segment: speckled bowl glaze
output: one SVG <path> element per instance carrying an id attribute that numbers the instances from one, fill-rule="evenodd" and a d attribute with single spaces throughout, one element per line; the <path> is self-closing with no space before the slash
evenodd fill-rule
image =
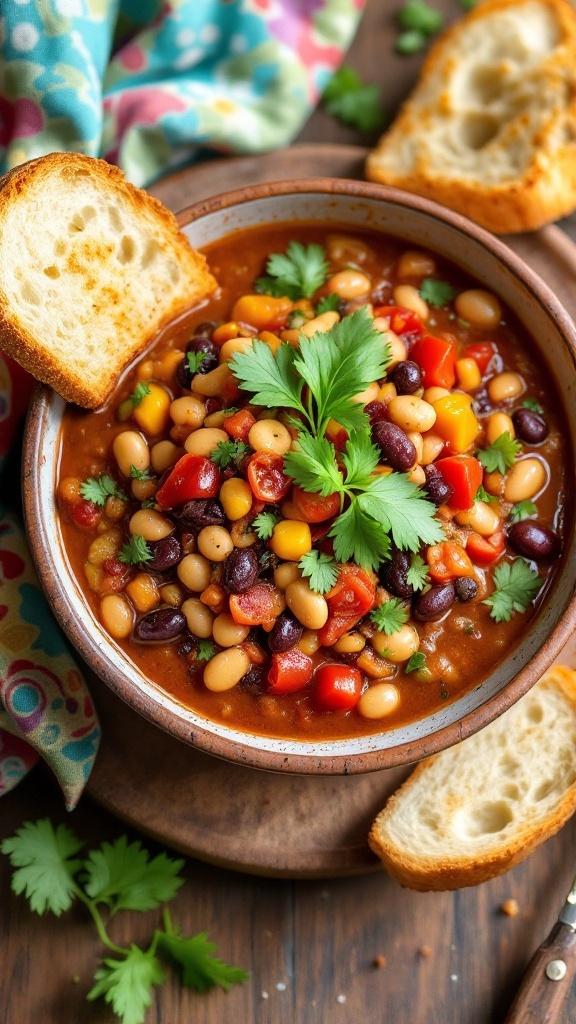
<path id="1" fill-rule="evenodd" d="M 412 724 L 363 737 L 331 741 L 287 740 L 256 735 L 210 721 L 175 701 L 157 685 L 151 682 L 105 633 L 85 603 L 63 548 L 55 495 L 63 401 L 47 387 L 37 387 L 27 425 L 24 453 L 24 497 L 29 538 L 39 575 L 58 620 L 81 657 L 123 700 L 166 732 L 213 755 L 265 770 L 310 774 L 342 774 L 366 772 L 414 762 L 465 737 L 491 722 L 527 691 L 559 653 L 576 626 L 576 542 L 573 528 L 568 530 L 559 573 L 520 645 L 509 652 L 485 681 L 439 711 Z M 411 245 L 427 247 L 453 262 L 506 302 L 533 338 L 549 370 L 568 418 L 573 452 L 576 448 L 576 332 L 571 320 L 548 287 L 503 243 L 463 218 L 428 201 L 390 189 L 354 181 L 321 178 L 264 184 L 221 195 L 186 208 L 179 216 L 180 225 L 195 247 L 201 247 L 234 231 L 263 224 L 306 221 L 331 222 L 355 230 L 370 229 L 400 237 Z"/>

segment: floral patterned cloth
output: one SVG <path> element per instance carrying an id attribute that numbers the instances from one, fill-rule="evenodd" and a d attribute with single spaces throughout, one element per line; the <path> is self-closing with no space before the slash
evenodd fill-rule
<path id="1" fill-rule="evenodd" d="M 119 164 L 132 182 L 142 187 L 177 166 L 213 153 L 256 153 L 284 146 L 296 135 L 354 35 L 365 0 L 8 0 L 0 3 L 0 172 L 52 151 L 78 151 Z M 65 645 L 43 597 L 18 522 L 0 507 L 0 795 L 13 787 L 41 755 L 55 771 L 70 809 L 79 799 L 98 749 L 99 727 L 87 688 Z M 32 382 L 14 362 L 0 353 L 0 474 L 28 400 Z M 20 483 L 0 475 L 1 497 L 17 492 Z"/>

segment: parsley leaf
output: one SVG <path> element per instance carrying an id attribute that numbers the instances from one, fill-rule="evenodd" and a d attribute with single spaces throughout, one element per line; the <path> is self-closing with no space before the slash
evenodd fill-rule
<path id="1" fill-rule="evenodd" d="M 493 502 L 498 501 L 497 497 L 488 493 L 482 485 L 480 485 L 474 497 L 474 501 Z"/>
<path id="2" fill-rule="evenodd" d="M 216 647 L 210 640 L 204 639 L 199 639 L 196 655 L 196 661 L 209 661 L 214 655 L 216 651 Z"/>
<path id="3" fill-rule="evenodd" d="M 94 979 L 96 983 L 86 997 L 90 1002 L 103 996 L 106 1003 L 110 1004 L 114 1012 L 121 1017 L 123 1024 L 143 1024 L 146 1010 L 152 1003 L 152 987 L 165 981 L 165 974 L 157 958 L 149 951 L 144 951 L 134 944 L 122 960 L 112 959 L 105 959 L 102 966 L 95 972 Z"/>
<path id="4" fill-rule="evenodd" d="M 123 835 L 113 843 L 105 842 L 98 849 L 90 851 L 85 864 L 84 888 L 88 896 L 96 903 L 105 903 L 114 914 L 121 909 L 143 911 L 153 909 L 173 898 L 178 890 L 184 883 L 184 878 L 177 877 L 185 862 L 169 858 L 163 853 L 151 859 L 149 854 L 138 840 L 128 844 L 127 836 Z"/>
<path id="5" fill-rule="evenodd" d="M 511 562 L 503 562 L 494 569 L 493 577 L 495 585 L 495 589 L 491 595 L 482 602 L 491 608 L 490 615 L 496 622 L 508 621 L 514 612 L 525 612 L 543 582 L 537 572 L 531 568 L 527 561 L 521 558 L 517 558 Z"/>
<path id="6" fill-rule="evenodd" d="M 510 512 L 510 519 L 512 523 L 520 522 L 536 514 L 538 510 L 536 505 L 531 500 L 525 500 L 513 506 Z"/>
<path id="7" fill-rule="evenodd" d="M 237 440 L 232 440 L 228 441 L 220 441 L 211 452 L 209 458 L 219 469 L 226 469 L 232 462 L 237 466 L 250 450 L 249 446 L 244 442 Z"/>
<path id="8" fill-rule="evenodd" d="M 94 502 L 97 506 L 104 506 L 108 497 L 113 496 L 121 499 L 127 502 L 127 497 L 118 487 L 114 480 L 108 474 L 103 474 L 96 478 L 90 478 L 82 483 L 80 487 L 80 494 L 86 500 Z"/>
<path id="9" fill-rule="evenodd" d="M 267 276 L 258 278 L 256 282 L 256 290 L 278 296 L 286 296 L 294 300 L 311 297 L 315 291 L 325 283 L 329 269 L 324 250 L 320 245 L 312 244 L 305 246 L 292 240 L 288 245 L 285 254 L 276 253 L 269 256 L 266 266 Z"/>
<path id="10" fill-rule="evenodd" d="M 413 587 L 414 591 L 421 591 L 430 582 L 429 577 L 429 568 L 422 558 L 419 554 L 413 553 L 411 556 L 410 566 L 407 572 L 407 583 Z"/>
<path id="11" fill-rule="evenodd" d="M 537 413 L 542 413 L 543 411 L 542 407 L 539 402 L 535 399 L 531 398 L 525 398 L 522 403 L 522 407 L 526 408 Z"/>
<path id="12" fill-rule="evenodd" d="M 419 291 L 421 298 L 429 304 L 435 307 L 442 307 L 456 296 L 456 291 L 450 283 L 444 281 L 432 278 L 427 278 L 422 281 Z"/>
<path id="13" fill-rule="evenodd" d="M 134 408 L 138 407 L 146 396 L 151 393 L 151 390 L 149 384 L 144 382 L 139 382 L 136 386 L 134 390 L 130 395 L 127 400 L 132 406 Z"/>
<path id="14" fill-rule="evenodd" d="M 361 497 L 354 499 L 346 510 L 335 521 L 329 534 L 334 541 L 334 553 L 337 560 L 341 562 L 354 561 L 365 568 L 376 569 L 383 560 L 388 557 L 390 549 L 390 540 L 381 523 L 365 511 L 360 504 Z"/>
<path id="15" fill-rule="evenodd" d="M 304 577 L 308 578 L 310 589 L 315 592 L 323 594 L 328 592 L 335 586 L 338 576 L 338 566 L 336 560 L 328 554 L 312 549 L 301 558 L 298 564 Z"/>
<path id="16" fill-rule="evenodd" d="M 315 437 L 304 430 L 298 433 L 293 451 L 286 453 L 284 457 L 284 472 L 291 477 L 297 485 L 307 492 L 318 493 L 324 497 L 343 490 L 342 476 L 335 460 L 335 449 L 326 437 Z"/>
<path id="17" fill-rule="evenodd" d="M 410 481 L 406 475 L 398 473 L 374 477 L 364 493 L 358 496 L 357 500 L 364 512 L 370 515 L 390 533 L 396 547 L 417 552 L 422 544 L 434 544 L 442 540 L 444 536 L 440 523 L 434 518 L 436 510 L 435 506 L 424 498 L 418 486 Z"/>
<path id="18" fill-rule="evenodd" d="M 409 674 L 413 672 L 422 670 L 426 664 L 425 654 L 423 652 L 417 651 L 409 658 L 404 668 L 404 673 Z"/>
<path id="19" fill-rule="evenodd" d="M 380 453 L 377 447 L 372 443 L 370 429 L 366 427 L 354 434 L 353 438 L 346 443 L 342 458 L 342 462 L 346 471 L 346 485 L 347 489 L 368 487 L 373 479 L 373 472 L 380 460 Z"/>
<path id="20" fill-rule="evenodd" d="M 13 874 L 11 884 L 12 890 L 18 895 L 23 893 L 29 901 L 31 910 L 42 915 L 48 910 L 58 916 L 69 909 L 78 890 L 73 877 L 81 865 L 81 861 L 73 859 L 83 845 L 68 827 L 61 824 L 55 828 L 47 818 L 34 822 L 26 822 L 13 837 L 3 841 L 0 850 L 10 858 L 11 865 L 17 869 Z"/>
<path id="21" fill-rule="evenodd" d="M 324 296 L 319 302 L 316 307 L 316 316 L 320 315 L 325 312 L 332 311 L 339 311 L 340 297 L 335 293 L 331 293 L 331 294 Z"/>
<path id="22" fill-rule="evenodd" d="M 130 478 L 133 479 L 143 481 L 149 481 L 152 479 L 152 475 L 150 467 L 143 470 L 140 470 L 132 464 L 130 466 Z"/>
<path id="23" fill-rule="evenodd" d="M 128 542 L 123 545 L 118 555 L 118 559 L 124 563 L 130 565 L 139 565 L 151 560 L 153 556 L 144 537 L 138 534 L 134 534 L 130 538 Z"/>
<path id="24" fill-rule="evenodd" d="M 191 375 L 195 375 L 199 370 L 207 357 L 207 353 L 203 351 L 188 351 L 186 354 L 187 365 Z"/>
<path id="25" fill-rule="evenodd" d="M 166 930 L 158 934 L 158 950 L 181 969 L 181 980 L 184 985 L 195 989 L 200 992 L 205 992 L 218 985 L 228 991 L 232 985 L 248 980 L 249 974 L 242 969 L 230 966 L 214 956 L 215 944 L 208 941 L 206 932 L 202 932 L 192 937 L 184 937 L 177 931 L 172 928 L 169 917 L 165 915 Z"/>
<path id="26" fill-rule="evenodd" d="M 403 30 L 419 32 L 426 36 L 432 35 L 440 31 L 444 20 L 442 14 L 431 6 L 424 0 L 408 0 L 398 12 L 397 19 L 399 25 Z"/>
<path id="27" fill-rule="evenodd" d="M 399 631 L 402 627 L 409 619 L 409 612 L 404 603 L 398 598 L 391 598 L 377 607 L 371 612 L 370 617 L 373 623 L 377 626 L 378 630 L 383 632 L 388 636 Z"/>
<path id="28" fill-rule="evenodd" d="M 505 431 L 490 445 L 477 453 L 477 457 L 484 468 L 489 472 L 497 471 L 503 474 L 514 464 L 522 447 L 520 442 L 513 440 L 509 432 Z"/>
<path id="29" fill-rule="evenodd" d="M 272 512 L 263 511 L 256 516 L 252 523 L 252 528 L 256 533 L 259 539 L 266 540 L 271 537 L 275 526 L 280 521 L 278 516 Z"/>
<path id="30" fill-rule="evenodd" d="M 228 364 L 242 389 L 254 392 L 254 404 L 272 408 L 277 406 L 294 409 L 302 413 L 306 413 L 301 397 L 304 382 L 294 367 L 295 349 L 287 343 L 280 345 L 275 357 L 270 347 L 263 341 L 255 339 L 250 349 L 235 354 Z"/>
<path id="31" fill-rule="evenodd" d="M 426 44 L 426 36 L 422 32 L 415 30 L 408 30 L 400 33 L 397 39 L 395 47 L 396 52 L 404 56 L 412 55 L 421 51 Z"/>
<path id="32" fill-rule="evenodd" d="M 384 116 L 380 101 L 381 91 L 380 86 L 364 84 L 355 70 L 347 66 L 341 66 L 332 77 L 323 93 L 322 100 L 327 112 L 344 123 L 364 132 L 376 131 L 383 126 Z"/>

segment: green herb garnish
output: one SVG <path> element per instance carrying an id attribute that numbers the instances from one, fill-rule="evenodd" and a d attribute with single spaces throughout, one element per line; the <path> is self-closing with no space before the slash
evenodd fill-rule
<path id="1" fill-rule="evenodd" d="M 409 619 L 409 612 L 404 603 L 398 598 L 393 598 L 381 604 L 370 613 L 371 620 L 377 627 L 379 631 L 383 632 L 388 636 L 399 631 L 402 627 Z"/>
<path id="2" fill-rule="evenodd" d="M 107 498 L 111 496 L 116 497 L 124 501 L 128 500 L 126 495 L 120 490 L 114 480 L 108 474 L 103 474 L 96 478 L 90 478 L 82 483 L 80 487 L 80 494 L 85 500 L 90 501 L 101 507 L 105 505 Z"/>
<path id="3" fill-rule="evenodd" d="M 411 655 L 404 668 L 404 673 L 409 674 L 416 671 L 420 671 L 426 667 L 426 661 L 425 654 L 422 652 L 418 651 Z"/>
<path id="4" fill-rule="evenodd" d="M 509 432 L 505 431 L 490 445 L 486 448 L 481 450 L 477 453 L 477 457 L 484 468 L 489 472 L 497 471 L 503 474 L 514 464 L 522 447 L 520 442 L 513 440 Z"/>
<path id="5" fill-rule="evenodd" d="M 212 451 L 209 457 L 219 469 L 225 469 L 233 462 L 237 467 L 250 450 L 249 446 L 244 442 L 236 440 L 220 441 Z"/>
<path id="6" fill-rule="evenodd" d="M 280 520 L 278 516 L 271 512 L 263 511 L 256 516 L 252 523 L 252 528 L 260 540 L 267 540 L 272 536 L 274 528 Z"/>
<path id="7" fill-rule="evenodd" d="M 408 0 L 398 12 L 397 19 L 400 28 L 406 31 L 414 31 L 426 36 L 434 35 L 442 28 L 444 19 L 441 13 L 423 0 Z"/>
<path id="8" fill-rule="evenodd" d="M 134 534 L 130 538 L 128 542 L 123 545 L 118 555 L 118 559 L 124 563 L 130 565 L 141 565 L 151 560 L 153 556 L 144 537 L 138 534 Z"/>
<path id="9" fill-rule="evenodd" d="M 198 642 L 197 651 L 195 656 L 197 661 L 210 661 L 216 652 L 216 647 L 210 640 L 204 639 L 199 639 Z"/>
<path id="10" fill-rule="evenodd" d="M 517 558 L 511 562 L 503 562 L 495 568 L 493 575 L 495 586 L 494 592 L 482 602 L 491 608 L 490 615 L 496 622 L 508 621 L 514 612 L 524 613 L 541 586 L 542 581 L 538 573 L 531 568 L 527 561 L 521 558 Z"/>
<path id="11" fill-rule="evenodd" d="M 497 502 L 498 498 L 495 496 L 488 493 L 485 489 L 483 485 L 480 485 L 474 497 L 474 501 L 493 502 Z"/>
<path id="12" fill-rule="evenodd" d="M 523 407 L 540 414 L 543 412 L 542 407 L 536 399 L 532 398 L 526 398 L 521 403 Z"/>
<path id="13" fill-rule="evenodd" d="M 325 312 L 334 311 L 339 311 L 340 297 L 335 293 L 331 294 L 323 297 L 316 306 L 316 315 L 320 315 Z"/>
<path id="14" fill-rule="evenodd" d="M 338 576 L 338 564 L 332 556 L 313 549 L 301 557 L 298 564 L 302 571 L 303 576 L 308 579 L 309 586 L 312 591 L 323 594 L 328 592 L 335 586 Z"/>
<path id="15" fill-rule="evenodd" d="M 148 383 L 143 382 L 139 382 L 136 386 L 134 390 L 130 395 L 127 401 L 131 402 L 132 408 L 138 407 L 146 396 L 150 394 L 151 390 Z"/>
<path id="16" fill-rule="evenodd" d="M 384 115 L 381 105 L 381 86 L 365 84 L 355 70 L 348 66 L 341 66 L 332 77 L 323 93 L 322 100 L 327 112 L 345 124 L 352 126 L 363 132 L 371 132 L 383 127 Z"/>
<path id="17" fill-rule="evenodd" d="M 407 572 L 407 583 L 413 587 L 414 591 L 421 591 L 430 582 L 429 575 L 429 568 L 422 558 L 419 554 L 413 553 L 411 556 L 410 566 Z"/>
<path id="18" fill-rule="evenodd" d="M 422 32 L 414 30 L 401 32 L 396 41 L 395 48 L 396 52 L 403 56 L 409 56 L 419 52 L 426 46 L 427 38 Z"/>
<path id="19" fill-rule="evenodd" d="M 514 505 L 510 512 L 510 519 L 512 523 L 520 522 L 536 514 L 538 510 L 536 505 L 531 500 L 525 500 Z"/>
<path id="20" fill-rule="evenodd" d="M 324 250 L 320 245 L 312 244 L 305 246 L 292 240 L 288 245 L 285 254 L 272 254 L 268 259 L 266 266 L 267 276 L 258 278 L 255 285 L 257 291 L 276 296 L 286 296 L 294 300 L 311 297 L 315 291 L 325 283 L 329 269 Z"/>
<path id="21" fill-rule="evenodd" d="M 132 464 L 130 466 L 130 478 L 141 481 L 150 481 L 152 477 L 151 471 L 149 467 L 143 470 L 140 470 Z"/>
<path id="22" fill-rule="evenodd" d="M 195 375 L 197 373 L 207 357 L 207 353 L 202 351 L 188 351 L 186 354 L 187 365 L 191 375 Z"/>
<path id="23" fill-rule="evenodd" d="M 421 298 L 429 304 L 435 307 L 442 307 L 456 296 L 456 290 L 447 282 L 431 278 L 427 278 L 422 281 L 419 291 Z"/>

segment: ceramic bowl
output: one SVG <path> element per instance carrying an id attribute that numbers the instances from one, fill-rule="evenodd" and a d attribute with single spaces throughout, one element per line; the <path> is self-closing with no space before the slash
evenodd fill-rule
<path id="1" fill-rule="evenodd" d="M 24 499 L 30 542 L 40 578 L 57 618 L 82 658 L 123 700 L 171 735 L 216 756 L 263 769 L 305 774 L 358 773 L 410 763 L 448 746 L 489 723 L 516 701 L 540 676 L 565 645 L 576 624 L 576 542 L 573 530 L 568 529 L 562 568 L 520 644 L 509 652 L 485 681 L 439 711 L 412 724 L 363 737 L 317 742 L 268 738 L 245 733 L 241 729 L 212 722 L 186 708 L 152 683 L 104 632 L 86 604 L 72 574 L 62 545 L 55 494 L 63 400 L 46 387 L 37 387 L 27 426 L 24 455 Z M 193 205 L 179 215 L 179 223 L 193 245 L 199 248 L 236 230 L 264 224 L 315 220 L 395 235 L 414 246 L 424 246 L 451 260 L 506 303 L 533 338 L 545 361 L 570 424 L 572 451 L 576 450 L 576 332 L 569 317 L 546 285 L 506 245 L 465 219 L 423 199 L 375 185 L 336 179 L 301 180 L 260 185 L 229 193 Z"/>

